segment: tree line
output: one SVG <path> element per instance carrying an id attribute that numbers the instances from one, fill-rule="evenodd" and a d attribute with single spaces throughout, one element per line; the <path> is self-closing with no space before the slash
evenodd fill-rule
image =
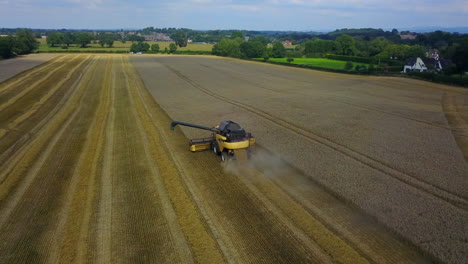
<path id="1" fill-rule="evenodd" d="M 27 29 L 20 29 L 16 31 L 15 35 L 11 35 L 0 37 L 0 57 L 4 59 L 13 57 L 17 55 L 29 54 L 35 50 L 39 47 L 39 42 L 35 38 L 35 36 L 31 30 Z"/>
<path id="2" fill-rule="evenodd" d="M 278 41 L 275 41 L 270 45 L 271 40 L 263 36 L 256 36 L 252 37 L 246 42 L 243 32 L 239 31 L 233 31 L 229 37 L 222 38 L 218 43 L 213 46 L 212 53 L 213 55 L 224 56 L 239 58 L 280 58 L 286 56 L 286 49 L 282 43 Z"/>
<path id="3" fill-rule="evenodd" d="M 369 29 L 345 30 L 335 31 L 325 35 L 313 35 L 305 33 L 296 33 L 306 39 L 295 40 L 295 49 L 283 50 L 280 40 L 288 39 L 292 33 L 281 36 L 277 35 L 275 39 L 264 35 L 252 36 L 248 41 L 244 39 L 243 32 L 239 31 L 231 32 L 231 36 L 222 38 L 213 48 L 212 54 L 216 55 L 243 58 L 265 58 L 292 57 L 324 58 L 331 54 L 343 56 L 364 58 L 372 63 L 383 61 L 387 63 L 393 61 L 390 65 L 403 65 L 405 61 L 411 58 L 426 56 L 426 50 L 437 48 L 442 59 L 451 59 L 455 65 L 446 69 L 447 73 L 463 72 L 468 70 L 468 34 L 449 33 L 438 31 L 430 33 L 419 34 L 413 39 L 402 39 L 399 32 L 395 29 L 391 31 Z M 403 32 L 407 35 L 411 32 Z"/>
<path id="4" fill-rule="evenodd" d="M 124 42 L 119 34 L 114 33 L 102 32 L 98 32 L 94 34 L 86 32 L 78 32 L 69 31 L 65 32 L 52 32 L 47 35 L 47 44 L 52 47 L 60 45 L 64 48 L 68 48 L 72 44 L 76 44 L 83 48 L 87 47 L 87 45 L 94 41 L 104 47 L 106 46 L 110 48 L 113 47 L 115 41 L 120 40 Z M 133 41 L 141 41 L 141 39 L 139 38 Z"/>
<path id="5" fill-rule="evenodd" d="M 169 35 L 175 42 L 175 48 L 187 46 L 189 39 L 196 42 L 216 43 L 212 51 L 214 55 L 251 58 L 288 57 L 325 57 L 329 54 L 367 58 L 377 61 L 392 60 L 401 64 L 410 57 L 423 57 L 426 50 L 434 48 L 438 49 L 442 58 L 452 60 L 456 65 L 456 72 L 468 71 L 468 34 L 462 34 L 437 31 L 429 33 L 419 34 L 408 32 L 399 32 L 395 29 L 389 31 L 368 28 L 360 29 L 340 29 L 328 33 L 306 32 L 257 31 L 237 30 L 216 30 L 200 31 L 183 28 L 160 28 L 148 27 L 141 30 L 129 31 L 119 30 L 106 32 L 102 31 L 44 30 L 0 29 L 0 34 L 11 34 L 19 32 L 14 36 L 0 38 L 2 57 L 8 57 L 29 52 L 24 40 L 24 31 L 28 32 L 28 37 L 47 35 L 47 42 L 51 47 L 60 46 L 67 49 L 72 43 L 84 47 L 92 42 L 105 47 L 113 47 L 115 41 L 130 41 L 134 44 L 132 50 L 153 51 L 152 47 L 143 45 L 145 35 L 151 35 L 157 33 L 163 33 Z M 285 40 L 291 40 L 295 48 L 286 49 L 279 44 Z M 412 34 L 414 38 L 401 38 L 399 34 Z M 167 52 L 175 52 L 173 47 Z M 31 47 L 37 47 L 37 43 Z"/>

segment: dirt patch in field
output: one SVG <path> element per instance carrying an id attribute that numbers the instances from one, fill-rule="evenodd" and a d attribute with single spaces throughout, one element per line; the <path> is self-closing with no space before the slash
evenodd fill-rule
<path id="1" fill-rule="evenodd" d="M 29 55 L 24 55 L 17 58 L 10 59 L 6 60 L 0 60 L 0 82 L 4 81 L 22 72 L 38 66 L 60 55 L 56 54 L 31 54 Z"/>

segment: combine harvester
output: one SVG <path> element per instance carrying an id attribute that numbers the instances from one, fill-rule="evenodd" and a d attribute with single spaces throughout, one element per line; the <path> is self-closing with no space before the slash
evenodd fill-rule
<path id="1" fill-rule="evenodd" d="M 199 129 L 208 130 L 212 132 L 212 136 L 208 138 L 193 139 L 189 140 L 189 144 L 191 152 L 196 152 L 210 149 L 217 155 L 221 157 L 221 161 L 236 160 L 239 158 L 244 157 L 250 160 L 251 152 L 251 146 L 255 144 L 255 138 L 236 123 L 232 121 L 224 121 L 218 126 L 212 128 L 178 121 L 173 121 L 171 124 L 171 131 L 178 125 L 186 126 Z"/>

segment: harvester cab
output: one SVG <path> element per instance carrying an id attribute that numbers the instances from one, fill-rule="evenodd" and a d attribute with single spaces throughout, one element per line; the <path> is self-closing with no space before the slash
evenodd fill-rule
<path id="1" fill-rule="evenodd" d="M 208 130 L 212 132 L 211 137 L 192 139 L 189 140 L 190 151 L 195 152 L 207 150 L 211 150 L 220 157 L 222 161 L 235 160 L 241 157 L 245 157 L 249 159 L 251 155 L 251 148 L 255 143 L 255 139 L 251 134 L 246 132 L 240 125 L 232 121 L 222 121 L 220 125 L 212 128 L 178 121 L 173 121 L 171 124 L 171 131 L 178 125 L 186 126 L 199 129 Z"/>

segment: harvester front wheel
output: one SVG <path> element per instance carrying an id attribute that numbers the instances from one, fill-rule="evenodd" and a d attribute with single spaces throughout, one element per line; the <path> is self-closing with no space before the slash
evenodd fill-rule
<path id="1" fill-rule="evenodd" d="M 218 143 L 215 141 L 214 141 L 212 145 L 213 151 L 216 155 L 220 155 L 220 151 Z"/>

